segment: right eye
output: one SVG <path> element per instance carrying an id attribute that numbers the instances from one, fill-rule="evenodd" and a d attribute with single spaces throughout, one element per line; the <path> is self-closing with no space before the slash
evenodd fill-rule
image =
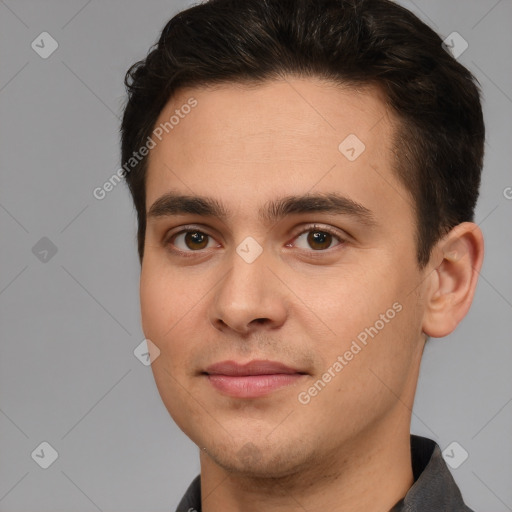
<path id="1" fill-rule="evenodd" d="M 178 252 L 187 252 L 187 253 L 200 251 L 213 246 L 208 243 L 214 242 L 213 238 L 209 235 L 197 229 L 185 229 L 173 235 L 166 244 L 167 245 L 176 247 L 176 249 L 172 248 L 173 251 Z"/>

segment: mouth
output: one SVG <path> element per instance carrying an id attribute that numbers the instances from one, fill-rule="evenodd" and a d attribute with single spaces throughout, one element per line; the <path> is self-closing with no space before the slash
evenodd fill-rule
<path id="1" fill-rule="evenodd" d="M 222 394 L 238 398 L 254 398 L 261 397 L 288 386 L 295 384 L 304 377 L 307 373 L 298 369 L 292 368 L 279 362 L 264 360 L 253 360 L 243 365 L 234 361 L 223 361 L 207 367 L 203 373 L 207 378 L 212 387 Z"/>

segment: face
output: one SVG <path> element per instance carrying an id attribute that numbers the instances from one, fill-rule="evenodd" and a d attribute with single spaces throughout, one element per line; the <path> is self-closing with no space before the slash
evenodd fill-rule
<path id="1" fill-rule="evenodd" d="M 421 328 L 422 273 L 416 262 L 415 223 L 411 197 L 393 174 L 392 139 L 396 125 L 377 89 L 347 90 L 320 80 L 291 78 L 251 87 L 231 84 L 208 88 L 182 90 L 167 104 L 155 126 L 178 117 L 158 136 L 150 153 L 146 192 L 147 224 L 140 288 L 143 332 L 155 347 L 152 368 L 161 399 L 177 424 L 217 466 L 248 475 L 282 476 L 338 458 L 364 439 L 384 438 L 400 427 L 408 432 L 413 399 L 424 340 Z"/>

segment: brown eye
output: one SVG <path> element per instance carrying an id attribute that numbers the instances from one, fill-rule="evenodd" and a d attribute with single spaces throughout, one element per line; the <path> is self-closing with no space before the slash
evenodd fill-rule
<path id="1" fill-rule="evenodd" d="M 311 247 L 316 250 L 328 249 L 332 242 L 332 235 L 329 233 L 321 231 L 310 231 L 308 235 L 307 240 Z"/>
<path id="2" fill-rule="evenodd" d="M 177 249 L 183 252 L 194 252 L 203 249 L 207 248 L 208 244 L 210 241 L 211 237 L 205 233 L 197 230 L 187 230 L 179 233 L 173 236 L 169 244 L 176 246 Z"/>
<path id="3" fill-rule="evenodd" d="M 336 245 L 342 245 L 344 241 L 341 235 L 338 234 L 329 228 L 317 226 L 310 226 L 298 235 L 293 243 L 293 245 L 301 249 L 320 251 L 325 251 L 325 250 L 335 246 L 332 242 L 336 241 L 340 242 Z"/>
<path id="4" fill-rule="evenodd" d="M 198 231 L 194 232 L 187 232 L 184 239 L 185 243 L 189 248 L 194 249 L 201 249 L 205 248 L 208 242 L 208 235 L 205 234 Z"/>

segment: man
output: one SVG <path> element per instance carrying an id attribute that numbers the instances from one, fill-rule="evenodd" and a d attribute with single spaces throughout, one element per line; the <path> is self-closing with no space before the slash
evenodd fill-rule
<path id="1" fill-rule="evenodd" d="M 201 474 L 193 482 L 176 510 L 219 511 L 469 511 L 434 441 L 410 434 L 410 421 L 422 353 L 428 337 L 448 336 L 469 310 L 483 256 L 483 235 L 473 220 L 483 158 L 484 127 L 478 89 L 471 74 L 442 47 L 441 38 L 408 11 L 389 0 L 213 0 L 185 10 L 169 21 L 148 57 L 130 68 L 125 81 L 130 93 L 122 124 L 122 159 L 137 213 L 142 324 L 151 354 L 153 374 L 162 400 L 175 422 L 200 449 Z"/>

